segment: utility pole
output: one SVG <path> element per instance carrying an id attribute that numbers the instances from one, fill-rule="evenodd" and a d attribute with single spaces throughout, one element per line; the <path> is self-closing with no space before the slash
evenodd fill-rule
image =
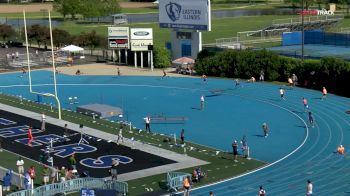
<path id="1" fill-rule="evenodd" d="M 305 15 L 304 8 L 304 0 L 302 0 L 302 8 L 301 12 L 302 22 L 301 20 L 302 24 L 302 30 L 301 34 L 302 32 L 301 39 L 301 47 L 302 45 L 301 52 L 301 59 L 303 63 L 304 59 L 304 13 Z"/>

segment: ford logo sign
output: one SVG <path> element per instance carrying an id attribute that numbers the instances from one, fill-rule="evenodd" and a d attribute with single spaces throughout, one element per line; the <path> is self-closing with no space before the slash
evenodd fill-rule
<path id="1" fill-rule="evenodd" d="M 143 31 L 138 31 L 133 33 L 135 34 L 133 35 L 140 36 L 145 36 L 149 35 L 149 32 Z"/>

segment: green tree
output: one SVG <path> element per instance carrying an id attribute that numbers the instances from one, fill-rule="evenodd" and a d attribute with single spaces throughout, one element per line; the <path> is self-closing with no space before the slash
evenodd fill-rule
<path id="1" fill-rule="evenodd" d="M 153 55 L 154 53 L 154 67 L 157 68 L 165 68 L 170 66 L 171 65 L 170 54 L 169 50 L 167 48 L 158 46 L 154 46 Z"/>
<path id="2" fill-rule="evenodd" d="M 1 24 L 0 27 L 0 37 L 1 37 L 3 41 L 7 41 L 8 38 L 14 35 L 15 35 L 15 31 L 12 27 L 12 26 L 4 24 Z"/>
<path id="3" fill-rule="evenodd" d="M 68 16 L 66 15 L 71 15 L 72 19 L 75 19 L 76 15 L 79 14 L 82 7 L 81 5 L 85 2 L 78 0 L 55 0 L 54 5 L 53 3 L 54 10 L 62 14 L 64 18 L 64 19 Z"/>
<path id="4" fill-rule="evenodd" d="M 49 29 L 48 27 L 44 27 L 39 25 L 32 25 L 31 27 L 27 29 L 28 42 L 31 41 L 29 42 L 35 41 L 37 44 L 39 48 L 40 48 L 42 44 L 46 47 L 50 40 L 50 36 Z"/>
<path id="5" fill-rule="evenodd" d="M 58 48 L 64 45 L 67 45 L 71 43 L 71 36 L 68 32 L 64 30 L 58 29 L 55 28 L 52 33 L 53 35 L 53 44 L 54 44 L 56 48 Z"/>

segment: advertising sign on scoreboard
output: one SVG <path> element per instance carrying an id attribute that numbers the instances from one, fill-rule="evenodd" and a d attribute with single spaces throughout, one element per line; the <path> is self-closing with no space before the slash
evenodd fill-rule
<path id="1" fill-rule="evenodd" d="M 111 49 L 129 49 L 129 27 L 108 27 L 108 47 Z"/>
<path id="2" fill-rule="evenodd" d="M 189 29 L 194 30 L 198 30 L 211 31 L 211 15 L 210 0 L 160 0 L 159 3 L 159 23 L 161 28 Z"/>
<path id="3" fill-rule="evenodd" d="M 131 49 L 133 51 L 148 51 L 150 47 L 148 46 L 153 46 L 153 32 L 152 28 L 131 28 L 131 37 L 130 35 Z"/>

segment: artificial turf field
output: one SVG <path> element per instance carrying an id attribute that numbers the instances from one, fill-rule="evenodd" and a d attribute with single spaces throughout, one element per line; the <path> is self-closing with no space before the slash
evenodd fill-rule
<path id="1" fill-rule="evenodd" d="M 126 147 L 122 145 L 118 145 L 114 142 L 108 142 L 108 141 L 86 135 L 84 137 L 89 143 L 78 144 L 80 138 L 80 133 L 70 130 L 69 133 L 68 142 L 63 136 L 64 132 L 64 128 L 47 123 L 46 130 L 44 133 L 40 129 L 40 121 L 36 120 L 16 114 L 0 110 L 0 136 L 2 139 L 2 147 L 7 150 L 18 154 L 24 157 L 35 160 L 39 160 L 39 156 L 44 153 L 50 143 L 50 138 L 52 138 L 56 141 L 53 143 L 54 165 L 61 167 L 64 166 L 68 169 L 68 160 L 74 149 L 77 162 L 77 166 L 78 172 L 86 172 L 92 177 L 105 177 L 109 176 L 108 171 L 112 160 L 107 160 L 105 164 L 91 163 L 96 159 L 107 155 L 120 160 L 120 164 L 118 167 L 118 173 L 121 174 L 167 164 L 174 163 L 174 161 L 170 160 L 151 154 L 139 150 Z M 28 126 L 32 126 L 34 139 L 31 147 L 28 145 L 27 132 Z M 51 165 L 45 158 L 44 161 L 45 164 Z M 9 124 L 5 122 L 14 122 Z M 111 138 L 111 140 L 116 139 L 117 138 Z"/>

